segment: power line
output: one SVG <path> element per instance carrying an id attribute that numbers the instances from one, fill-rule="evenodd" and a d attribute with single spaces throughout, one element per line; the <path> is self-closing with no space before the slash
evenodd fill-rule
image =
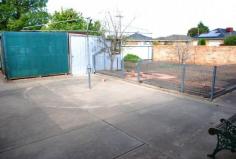
<path id="1" fill-rule="evenodd" d="M 44 26 L 52 24 L 55 24 L 67 22 L 77 21 L 80 19 L 71 19 L 69 20 L 59 21 L 51 23 L 47 24 L 49 23 L 45 24 L 39 24 L 25 27 L 22 28 L 25 29 L 39 26 Z"/>
<path id="2" fill-rule="evenodd" d="M 20 31 L 31 32 L 33 31 L 38 32 L 72 32 L 85 33 L 88 31 L 86 30 L 22 30 Z M 88 30 L 89 33 L 100 33 L 100 31 Z M 137 33 L 137 31 L 132 31 L 134 32 L 129 31 L 131 32 L 124 32 L 122 33 L 129 34 Z M 147 32 L 138 32 L 141 34 L 151 34 L 153 33 Z M 110 32 L 114 32 L 115 33 L 114 31 L 110 31 Z M 104 31 L 108 31 L 110 30 L 106 30 Z"/>
<path id="3" fill-rule="evenodd" d="M 90 33 L 100 33 L 100 31 L 88 30 L 82 30 L 84 29 L 78 30 L 25 30 L 28 29 L 35 27 L 46 26 L 51 24 L 55 24 L 68 22 L 77 21 L 81 19 L 71 19 L 69 20 L 59 21 L 47 24 L 39 24 L 25 27 L 24 26 L 22 31 L 36 31 L 40 32 L 47 31 L 62 32 L 82 32 L 86 33 L 88 31 Z M 125 16 L 119 15 L 115 16 L 118 18 L 119 18 L 119 24 L 120 22 L 119 31 L 118 33 L 123 34 L 121 33 L 128 34 L 136 33 L 138 31 L 128 32 L 122 32 L 122 24 L 121 19 Z M 106 32 L 116 33 L 115 31 L 109 30 L 103 30 Z M 151 34 L 153 33 L 145 32 L 140 32 L 138 33 L 147 34 Z"/>

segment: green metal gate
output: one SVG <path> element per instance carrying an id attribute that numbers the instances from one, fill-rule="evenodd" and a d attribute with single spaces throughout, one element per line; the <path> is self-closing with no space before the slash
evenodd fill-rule
<path id="1" fill-rule="evenodd" d="M 68 51 L 68 38 L 67 33 L 63 32 L 5 32 L 2 34 L 3 50 L 2 54 L 3 58 L 3 63 L 5 70 L 5 74 L 8 79 L 13 79 L 30 77 L 47 76 L 49 75 L 64 74 L 69 72 Z"/>

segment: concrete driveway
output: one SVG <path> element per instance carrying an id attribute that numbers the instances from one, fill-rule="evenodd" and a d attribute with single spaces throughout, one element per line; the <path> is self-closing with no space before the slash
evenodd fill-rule
<path id="1" fill-rule="evenodd" d="M 213 152 L 216 142 L 216 136 L 209 136 L 207 132 L 208 128 L 216 124 L 220 118 L 227 118 L 236 112 L 232 107 L 227 107 L 217 106 L 211 103 L 175 95 L 168 94 L 161 91 L 136 85 L 119 80 L 109 78 L 104 81 L 103 77 L 93 76 L 92 90 L 87 89 L 86 79 L 67 77 L 54 77 L 38 79 L 20 80 L 0 83 L 0 159 L 138 159 L 202 159 L 207 158 L 205 154 Z M 230 152 L 225 151 L 218 154 L 218 159 L 235 159 L 236 156 Z"/>
<path id="2" fill-rule="evenodd" d="M 235 91 L 228 93 L 220 97 L 215 99 L 214 102 L 219 105 L 221 105 L 225 107 L 227 106 L 228 107 L 232 107 L 230 108 L 236 109 L 236 89 Z"/>

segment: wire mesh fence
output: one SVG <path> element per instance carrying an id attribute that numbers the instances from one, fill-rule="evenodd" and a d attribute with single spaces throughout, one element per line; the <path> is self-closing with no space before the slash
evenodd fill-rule
<path id="1" fill-rule="evenodd" d="M 219 96 L 229 91 L 230 91 L 235 88 L 236 84 L 236 64 L 230 64 L 232 65 L 227 65 L 217 66 L 216 75 L 215 90 L 214 94 L 216 95 L 214 96 Z"/>
<path id="2" fill-rule="evenodd" d="M 122 67 L 123 63 L 121 57 L 121 55 L 113 55 L 112 59 L 111 61 L 111 57 L 106 53 L 101 53 L 103 54 L 98 54 L 93 56 L 93 60 L 94 70 L 95 73 L 99 73 L 107 75 L 119 77 L 123 78 L 124 75 L 123 66 Z"/>
<path id="3" fill-rule="evenodd" d="M 110 68 L 108 68 L 101 70 L 97 70 L 96 73 L 98 73 L 111 76 L 118 77 L 123 79 L 134 80 L 132 81 L 137 81 L 137 77 L 136 64 L 131 62 L 125 62 L 121 61 L 121 68 L 117 69 L 117 67 L 113 67 L 112 70 L 110 66 Z"/>
<path id="4" fill-rule="evenodd" d="M 186 93 L 200 96 L 212 99 L 225 93 L 236 88 L 236 65 L 211 66 L 204 65 L 184 64 L 179 64 L 170 62 L 166 62 L 154 61 L 148 60 L 150 61 L 141 61 L 137 66 L 138 75 L 137 80 L 140 82 L 160 87 L 168 89 L 175 90 Z"/>
<path id="5" fill-rule="evenodd" d="M 236 88 L 236 65 L 212 66 L 202 65 L 186 64 L 182 64 L 170 62 L 155 61 L 149 60 L 142 60 L 137 63 L 125 62 L 121 59 L 119 64 L 111 69 L 111 67 L 107 67 L 104 69 L 97 70 L 96 72 L 112 76 L 114 76 L 146 84 L 163 88 L 182 92 L 195 95 L 201 96 L 207 98 L 212 99 L 223 94 L 232 89 Z"/>
<path id="6" fill-rule="evenodd" d="M 146 60 L 147 61 L 143 61 L 138 65 L 140 71 L 139 76 L 140 76 L 139 80 L 140 82 L 156 86 L 164 88 L 176 90 L 180 90 L 180 85 L 179 85 L 181 77 L 181 72 L 180 65 L 176 64 L 177 63 L 165 62 L 160 62 L 156 61 Z"/>
<path id="7" fill-rule="evenodd" d="M 185 71 L 184 82 L 184 92 L 191 94 L 198 95 L 208 98 L 212 97 L 211 96 L 211 93 L 212 79 L 214 67 L 210 66 L 200 65 L 186 65 L 182 67 L 186 67 Z"/>

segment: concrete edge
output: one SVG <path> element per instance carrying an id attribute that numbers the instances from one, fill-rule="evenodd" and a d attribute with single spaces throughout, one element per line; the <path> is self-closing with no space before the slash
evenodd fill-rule
<path id="1" fill-rule="evenodd" d="M 226 94 L 234 91 L 235 89 L 236 91 L 236 85 L 234 85 L 230 87 L 225 90 L 221 93 L 217 94 L 218 95 L 214 96 L 213 100 L 218 97 L 224 96 Z"/>
<path id="2" fill-rule="evenodd" d="M 209 104 L 215 106 L 221 106 L 216 103 L 212 102 L 209 100 L 205 98 L 199 96 L 191 95 L 186 93 L 182 93 L 177 91 L 167 89 L 155 86 L 150 85 L 143 83 L 138 83 L 138 82 L 126 79 L 118 78 L 120 77 L 106 75 L 104 74 L 96 73 L 96 76 L 105 77 L 109 79 L 109 78 L 111 79 L 115 79 L 120 81 L 123 82 L 133 85 L 141 87 L 148 89 L 150 89 L 158 91 L 165 94 L 171 95 L 176 97 L 180 97 L 182 98 L 194 100 L 199 102 Z"/>

